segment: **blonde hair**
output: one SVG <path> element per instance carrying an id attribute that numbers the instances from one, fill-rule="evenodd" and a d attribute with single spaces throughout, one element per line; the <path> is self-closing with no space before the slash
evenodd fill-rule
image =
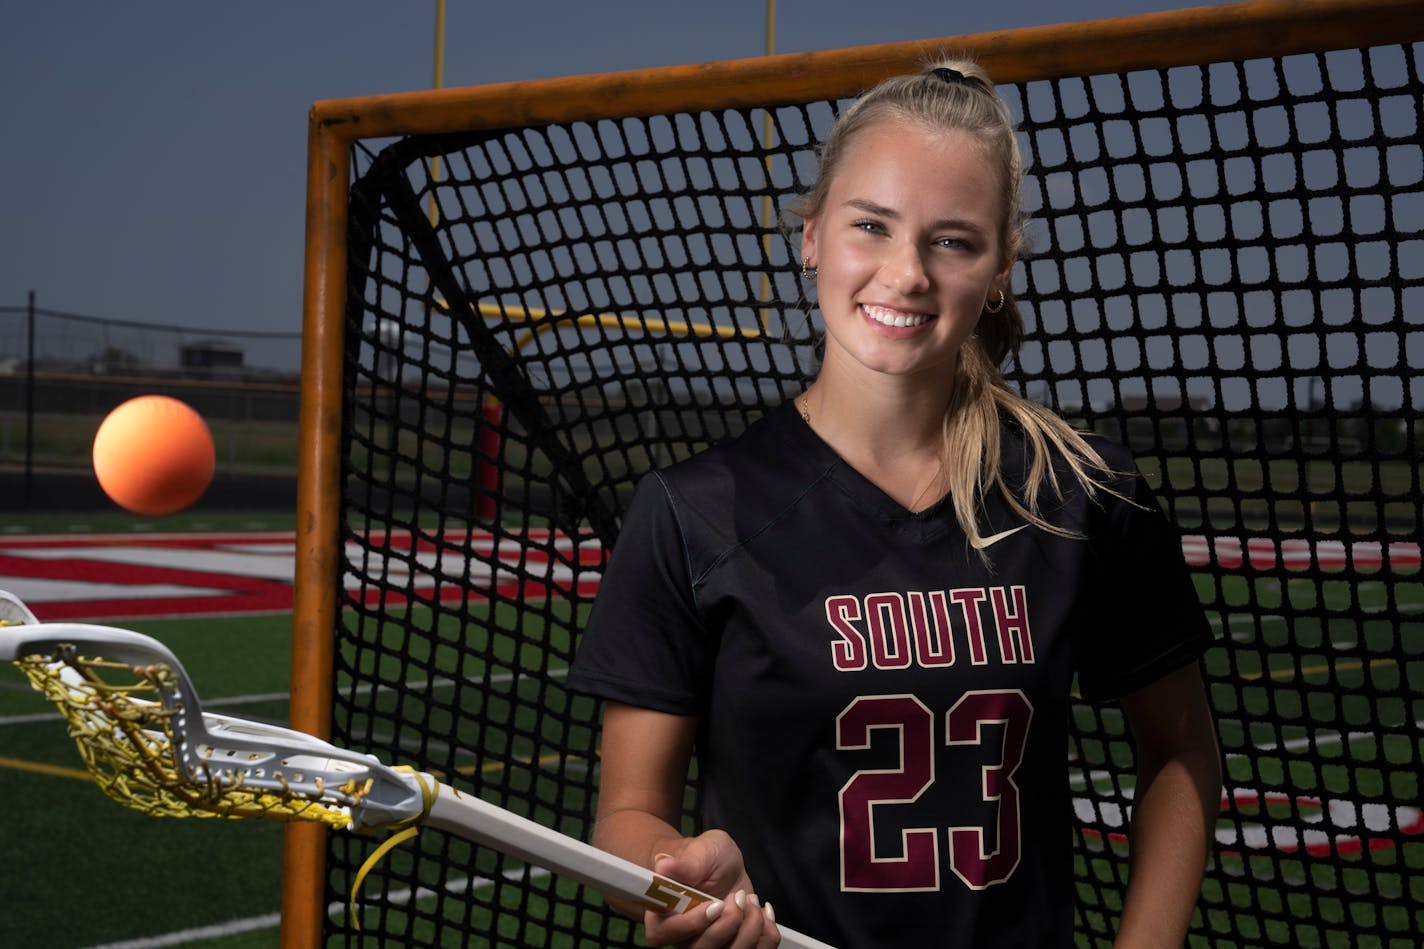
<path id="1" fill-rule="evenodd" d="M 1039 492 L 1047 484 L 1059 498 L 1064 492 L 1051 456 L 1057 454 L 1090 497 L 1107 488 L 1106 479 L 1114 474 L 1098 452 L 1057 414 L 1019 395 L 1008 386 L 999 367 L 1022 344 L 1024 321 L 1011 290 L 1006 289 L 1002 311 L 982 317 L 976 332 L 960 349 L 954 384 L 944 420 L 944 472 L 957 520 L 971 545 L 983 538 L 977 514 L 989 492 L 997 491 L 1020 517 L 1038 528 L 1060 536 L 1078 536 L 1076 532 L 1048 521 L 1043 515 Z M 948 59 L 930 64 L 923 72 L 886 79 L 852 104 L 839 117 L 820 148 L 818 180 L 793 210 L 803 221 L 817 218 L 824 208 L 831 182 L 851 141 L 865 128 L 884 121 L 908 121 L 934 131 L 953 129 L 971 133 L 998 175 L 1002 198 L 1001 249 L 1006 259 L 1025 251 L 1025 222 L 1019 205 L 1023 163 L 1013 119 L 983 69 L 968 59 Z M 1021 496 L 1007 483 L 1000 461 L 1000 415 L 1013 421 L 1022 431 L 1028 447 L 1029 467 Z"/>

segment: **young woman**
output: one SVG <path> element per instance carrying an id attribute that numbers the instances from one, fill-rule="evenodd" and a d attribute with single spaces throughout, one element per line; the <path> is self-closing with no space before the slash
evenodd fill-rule
<path id="1" fill-rule="evenodd" d="M 774 947 L 777 919 L 836 946 L 1069 946 L 1072 942 L 1071 803 L 1065 768 L 1067 716 L 1075 672 L 1084 697 L 1120 700 L 1136 744 L 1131 876 L 1118 945 L 1180 946 L 1196 899 L 1219 800 L 1219 756 L 1197 660 L 1211 639 L 1172 529 L 1124 449 L 1080 434 L 1007 388 L 998 367 L 1023 334 L 1009 279 L 1022 239 L 1018 192 L 1022 166 L 1010 117 L 980 69 L 958 61 L 881 84 L 845 112 L 823 145 L 819 181 L 802 206 L 804 277 L 813 280 L 825 329 L 823 362 L 813 384 L 730 443 L 644 479 L 629 510 L 569 682 L 606 700 L 596 844 L 722 898 L 679 915 L 644 918 L 651 945 Z M 678 828 L 692 752 L 696 750 L 705 832 L 689 839 Z"/>

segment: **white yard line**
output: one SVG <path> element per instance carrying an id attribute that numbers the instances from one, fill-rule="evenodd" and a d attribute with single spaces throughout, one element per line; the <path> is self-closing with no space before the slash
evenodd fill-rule
<path id="1" fill-rule="evenodd" d="M 276 928 L 280 923 L 280 913 L 270 913 L 216 924 L 94 946 L 89 949 L 161 949 L 161 947 L 186 946 L 198 941 L 216 939 L 247 932 Z M 386 901 L 395 904 L 408 903 L 421 898 L 435 895 L 437 891 L 427 887 L 401 889 L 390 894 Z M 470 882 L 477 888 L 493 884 L 492 879 L 459 877 L 448 881 L 441 889 L 451 893 L 461 890 Z M 526 869 L 511 870 L 502 875 L 507 879 L 516 880 L 524 878 L 537 879 L 549 876 L 549 871 L 531 867 Z M 345 915 L 348 908 L 345 903 L 332 903 L 326 908 L 329 916 Z"/>

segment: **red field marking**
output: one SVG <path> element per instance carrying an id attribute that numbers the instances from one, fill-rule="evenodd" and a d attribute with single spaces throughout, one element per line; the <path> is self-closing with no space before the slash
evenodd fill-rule
<path id="1" fill-rule="evenodd" d="M 292 608 L 291 565 L 294 534 L 184 535 L 7 538 L 0 556 L 0 587 L 19 595 L 41 620 L 52 621 L 233 613 L 278 612 Z M 238 538 L 244 543 L 270 547 L 281 552 L 274 558 L 244 557 L 251 569 L 235 570 L 234 555 L 224 544 Z"/>
<path id="2" fill-rule="evenodd" d="M 290 532 L 149 535 L 42 536 L 5 539 L 0 555 L 0 587 L 20 596 L 42 620 L 52 621 L 284 612 L 292 609 L 295 535 Z M 605 555 L 600 545 L 540 530 L 523 537 L 476 532 L 434 537 L 405 532 L 380 536 L 387 546 L 371 552 L 352 544 L 347 557 L 357 568 L 386 576 L 387 588 L 361 591 L 358 577 L 347 576 L 348 597 L 360 596 L 368 604 L 447 601 L 593 596 Z"/>
<path id="3" fill-rule="evenodd" d="M 1395 848 L 1398 837 L 1424 834 L 1424 811 L 1415 806 L 1357 802 L 1272 791 L 1262 792 L 1252 789 L 1232 789 L 1222 800 L 1223 816 L 1234 817 L 1234 826 L 1217 829 L 1216 838 L 1221 856 L 1241 857 L 1268 850 L 1289 854 L 1303 852 L 1311 856 L 1348 855 Z"/>
<path id="4" fill-rule="evenodd" d="M 1396 848 L 1400 837 L 1424 834 L 1424 810 L 1417 806 L 1357 802 L 1270 791 L 1237 788 L 1223 794 L 1221 819 L 1215 832 L 1217 856 L 1241 859 L 1270 852 L 1320 857 L 1334 854 L 1348 856 Z M 1126 809 L 1122 803 L 1075 796 L 1074 809 L 1080 823 L 1104 823 L 1111 827 L 1126 827 Z M 1084 838 L 1097 841 L 1105 840 L 1116 849 L 1128 845 L 1127 832 L 1086 826 L 1080 829 Z"/>
<path id="5" fill-rule="evenodd" d="M 1216 564 L 1229 569 L 1237 569 L 1246 566 L 1259 571 L 1282 567 L 1288 570 L 1303 571 L 1313 567 L 1333 571 L 1349 569 L 1373 571 L 1385 569 L 1395 572 L 1419 571 L 1421 564 L 1420 544 L 1409 542 L 1393 542 L 1386 545 L 1373 541 L 1347 542 L 1335 540 L 1311 540 L 1303 538 L 1279 539 L 1264 537 L 1243 538 L 1226 536 L 1208 537 L 1200 535 L 1188 535 L 1183 538 L 1184 553 L 1189 566 L 1202 567 Z"/>
<path id="6" fill-rule="evenodd" d="M 5 538 L 0 553 L 0 587 L 21 596 L 43 620 L 64 620 L 286 612 L 292 608 L 295 535 L 291 532 L 148 535 L 34 536 Z M 361 588 L 356 578 L 347 576 L 348 598 L 359 596 L 368 604 L 474 600 L 593 596 L 606 553 L 596 541 L 575 539 L 543 529 L 521 535 L 484 532 L 429 534 L 401 532 L 371 537 L 384 543 L 369 555 L 353 544 L 348 557 L 358 568 L 385 576 L 385 589 Z M 1198 568 L 1214 563 L 1226 568 L 1358 570 L 1419 571 L 1421 562 L 1419 544 L 1322 540 L 1188 536 L 1182 540 L 1187 563 Z"/>

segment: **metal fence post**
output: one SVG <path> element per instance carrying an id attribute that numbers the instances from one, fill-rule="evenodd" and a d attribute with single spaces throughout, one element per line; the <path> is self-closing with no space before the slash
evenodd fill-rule
<path id="1" fill-rule="evenodd" d="M 23 481 L 23 494 L 24 504 L 28 508 L 32 501 L 34 432 L 35 340 L 35 291 L 30 290 L 28 294 L 27 317 L 27 350 L 25 400 L 25 455 Z"/>

